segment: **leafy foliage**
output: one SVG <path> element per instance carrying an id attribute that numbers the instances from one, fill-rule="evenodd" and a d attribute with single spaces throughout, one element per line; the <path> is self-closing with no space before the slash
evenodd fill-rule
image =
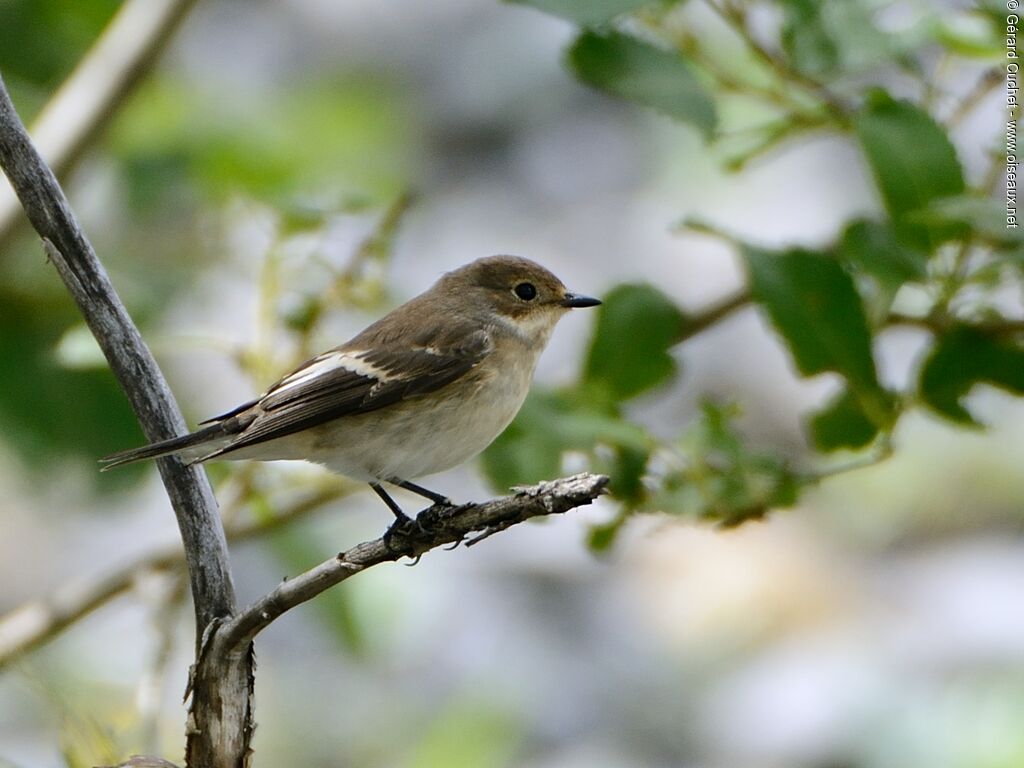
<path id="1" fill-rule="evenodd" d="M 5 0 L 0 5 L 0 68 L 6 79 L 16 81 L 36 94 L 53 87 L 68 74 L 110 19 L 120 4 L 115 0 L 80 0 L 71 4 L 60 0 Z"/>
<path id="2" fill-rule="evenodd" d="M 808 377 L 830 371 L 841 374 L 848 384 L 847 394 L 815 419 L 812 429 L 818 446 L 825 449 L 845 446 L 859 447 L 868 443 L 879 430 L 891 426 L 893 416 L 889 396 L 878 383 L 872 351 L 872 334 L 858 293 L 851 277 L 838 262 L 822 254 L 798 249 L 776 255 L 748 247 L 745 251 L 753 296 L 767 311 L 773 323 L 785 339 L 800 373 Z M 846 435 L 835 434 L 838 425 L 849 431 Z"/>
<path id="3" fill-rule="evenodd" d="M 1024 394 L 1024 350 L 1017 344 L 1000 339 L 982 329 L 965 325 L 958 325 L 945 334 L 935 347 L 921 369 L 920 384 L 922 400 L 941 415 L 958 422 L 973 424 L 977 423 L 959 400 L 977 383 L 988 383 L 1019 395 Z"/>
<path id="4" fill-rule="evenodd" d="M 796 69 L 810 77 L 820 78 L 826 82 L 850 72 L 858 72 L 901 50 L 903 44 L 896 36 L 878 28 L 872 18 L 872 8 L 865 2 L 820 3 L 813 0 L 785 0 L 779 3 L 784 12 L 784 21 L 780 34 L 781 48 Z"/>
<path id="5" fill-rule="evenodd" d="M 927 273 L 927 256 L 925 252 L 912 249 L 901 243 L 892 227 L 887 223 L 862 219 L 858 219 L 847 225 L 836 248 L 836 256 L 849 267 L 876 280 L 882 285 L 894 291 L 907 282 L 923 280 Z"/>
<path id="6" fill-rule="evenodd" d="M 878 434 L 880 427 L 865 413 L 860 401 L 850 389 L 843 389 L 825 408 L 813 416 L 810 421 L 810 429 L 814 444 L 819 450 L 830 451 L 842 448 L 859 449 L 871 443 Z"/>
<path id="7" fill-rule="evenodd" d="M 584 367 L 584 381 L 601 389 L 613 400 L 627 399 L 660 385 L 676 373 L 676 362 L 667 352 L 677 341 L 684 322 L 684 315 L 669 298 L 652 286 L 632 284 L 619 286 L 608 293 L 598 314 L 597 325 Z"/>
<path id="8" fill-rule="evenodd" d="M 945 132 L 928 114 L 909 102 L 895 100 L 883 91 L 871 93 L 864 109 L 860 110 L 854 119 L 856 135 L 875 176 L 883 200 L 901 238 L 910 245 L 926 249 L 935 247 L 947 239 L 963 234 L 963 227 L 931 225 L 911 219 L 911 215 L 924 209 L 936 199 L 962 194 L 965 187 L 962 171 L 952 144 Z"/>
<path id="9" fill-rule="evenodd" d="M 746 249 L 745 254 L 753 296 L 767 311 L 776 327 L 786 339 L 800 373 L 807 376 L 829 371 L 840 373 L 859 389 L 878 390 L 878 385 L 871 350 L 871 335 L 859 296 L 850 277 L 839 264 L 823 254 L 799 249 L 781 253 L 771 253 L 757 249 Z"/>
<path id="10" fill-rule="evenodd" d="M 649 440 L 643 428 L 610 414 L 595 410 L 581 394 L 580 388 L 571 388 L 560 392 L 539 392 L 528 398 L 515 422 L 497 439 L 484 457 L 485 470 L 497 488 L 528 484 L 553 477 L 561 471 L 563 455 L 570 451 L 594 452 L 602 446 L 637 452 L 647 452 Z M 637 479 L 620 476 L 617 481 L 632 485 Z"/>
<path id="11" fill-rule="evenodd" d="M 698 80 L 690 64 L 678 54 L 654 46 L 631 36 L 616 32 L 588 32 L 579 35 L 568 54 L 570 66 L 581 80 L 593 86 L 653 108 L 667 115 L 691 124 L 708 137 L 714 130 L 717 120 L 714 102 Z"/>
<path id="12" fill-rule="evenodd" d="M 948 131 L 925 99 L 896 98 L 878 86 L 889 72 L 919 80 L 925 95 L 934 88 L 923 59 L 927 44 L 938 44 L 959 55 L 990 57 L 999 50 L 999 13 L 967 36 L 950 21 L 925 14 L 917 27 L 896 32 L 878 27 L 874 6 L 863 0 L 840 3 L 774 0 L 781 23 L 774 40 L 753 29 L 750 4 L 737 2 L 568 4 L 555 0 L 524 0 L 528 4 L 574 22 L 582 28 L 568 50 L 568 66 L 581 81 L 697 128 L 710 147 L 743 147 L 723 161 L 733 170 L 806 131 L 832 131 L 860 150 L 876 184 L 881 210 L 846 222 L 832 243 L 816 248 L 769 249 L 740 240 L 703 223 L 692 227 L 729 240 L 746 264 L 750 301 L 759 306 L 783 341 L 799 376 L 837 375 L 842 387 L 806 419 L 810 447 L 820 452 L 883 446 L 902 415 L 919 403 L 954 424 L 975 424 L 961 400 L 979 382 L 1024 394 L 1024 319 L 1007 314 L 995 296 L 1010 274 L 1024 272 L 1021 231 L 1006 226 L 1002 203 L 993 198 L 989 180 L 969 184 Z M 529 480 L 559 470 L 565 453 L 584 453 L 592 464 L 611 472 L 621 514 L 591 532 L 591 547 L 605 549 L 632 512 L 648 510 L 695 516 L 733 524 L 794 502 L 802 486 L 829 471 L 794 473 L 785 460 L 745 447 L 732 408 L 707 404 L 692 425 L 678 425 L 679 441 L 658 439 L 629 421 L 629 399 L 669 387 L 682 376 L 673 348 L 723 318 L 727 310 L 696 318 L 652 286 L 626 285 L 613 289 L 601 311 L 580 381 L 558 393 L 538 393 L 484 460 L 489 476 L 499 486 L 520 474 Z M 894 324 L 913 324 L 930 334 L 930 347 L 907 390 L 892 392 L 881 385 L 875 363 L 876 336 Z M 912 315 L 899 309 L 908 290 L 918 299 Z M 701 5 L 722 23 L 712 30 L 696 7 Z M 1004 157 L 996 152 L 987 179 L 993 179 Z M 772 119 L 753 124 L 747 115 L 767 113 Z M 748 54 L 737 69 L 736 41 Z M 998 79 L 979 79 L 978 93 Z"/>
<path id="13" fill-rule="evenodd" d="M 50 475 L 54 461 L 66 461 L 75 456 L 101 456 L 140 438 L 130 409 L 109 371 L 104 369 L 75 370 L 61 365 L 48 350 L 54 346 L 67 324 L 74 322 L 73 309 L 66 304 L 43 300 L 0 289 L 0 357 L 5 362 L 0 368 L 0 417 L 7 437 L 23 458 L 26 471 Z M 98 489 L 110 490 L 137 476 L 133 472 L 119 478 L 90 473 Z"/>
<path id="14" fill-rule="evenodd" d="M 652 510 L 734 523 L 792 503 L 802 486 L 821 474 L 812 469 L 822 452 L 865 449 L 884 441 L 906 411 L 919 405 L 955 425 L 976 423 L 962 401 L 978 382 L 1021 393 L 1022 323 L 996 297 L 1011 275 L 1024 276 L 1024 244 L 1018 230 L 1005 227 L 1003 205 L 991 194 L 993 173 L 965 175 L 948 125 L 925 96 L 898 98 L 880 85 L 917 79 L 924 96 L 936 89 L 926 64 L 936 48 L 982 61 L 1002 51 L 1000 12 L 987 6 L 940 15 L 927 10 L 907 29 L 882 28 L 870 0 L 829 3 L 794 0 L 674 2 L 667 0 L 508 0 L 558 17 L 578 28 L 566 50 L 566 66 L 581 82 L 692 127 L 727 168 L 736 169 L 810 131 L 832 133 L 861 153 L 877 190 L 879 209 L 843 223 L 831 241 L 811 247 L 769 248 L 726 235 L 746 267 L 749 297 L 779 336 L 798 376 L 834 376 L 840 388 L 806 415 L 809 470 L 798 473 L 771 451 L 746 447 L 735 407 L 706 404 L 692 422 L 649 428 L 634 418 L 638 398 L 660 398 L 683 378 L 678 348 L 729 313 L 693 314 L 656 286 L 633 283 L 617 286 L 605 296 L 579 379 L 555 391 L 538 391 L 484 457 L 484 470 L 498 488 L 543 479 L 581 462 L 610 473 L 623 514 L 593 533 L 592 545 L 607 546 L 630 513 Z M 160 211 L 121 242 L 105 244 L 116 277 L 118 252 L 143 253 L 153 270 L 126 292 L 152 313 L 185 281 L 160 271 L 195 249 L 195 219 L 204 207 L 223 208 L 239 198 L 271 208 L 282 241 L 324 231 L 335 214 L 394 201 L 404 189 L 416 127 L 392 83 L 358 77 L 281 91 L 242 115 L 223 108 L 214 92 L 194 93 L 162 78 L 138 92 L 107 134 L 132 219 Z M 97 372 L 20 350 L 14 333 L 0 335 L 8 359 L 21 362 L 5 369 L 0 414 L 33 414 L 6 422 L 29 435 L 18 447 L 52 443 L 93 456 L 134 440 L 134 429 L 116 410 L 116 389 Z M 0 65 L 30 94 L 52 86 L 117 7 L 108 0 L 90 0 L 75 7 L 75 19 L 54 20 L 51 3 L 8 2 L 0 15 L 0 37 L 35 24 L 51 31 L 44 51 L 0 45 Z M 378 270 L 395 232 L 393 224 L 361 260 L 367 274 L 331 274 L 323 291 L 308 291 L 276 310 L 301 352 L 332 301 L 368 307 L 383 296 Z M 880 383 L 875 361 L 878 335 L 901 322 L 927 331 L 929 346 L 905 391 L 890 391 Z M 32 339 L 44 348 L 73 340 L 71 317 L 29 304 L 6 294 L 0 324 L 34 329 Z M 64 408 L 50 421 L 26 408 L 36 380 L 47 381 L 46 398 L 68 403 L 67 388 L 90 392 L 91 412 L 118 429 L 98 430 L 85 414 Z M 780 23 L 772 32 L 753 22 L 752 15 L 767 8 Z M 239 356 L 253 371 L 278 364 L 255 353 Z M 919 299 L 909 315 L 902 299 L 911 293 Z"/>
<path id="15" fill-rule="evenodd" d="M 247 114 L 239 118 L 237 103 L 232 110 L 225 107 L 213 92 L 200 93 L 169 83 L 156 83 L 138 93 L 113 130 L 112 148 L 124 168 L 139 208 L 152 208 L 159 195 L 176 190 L 217 202 L 239 193 L 292 211 L 300 200 L 336 203 L 355 201 L 382 203 L 402 190 L 405 171 L 405 151 L 411 119 L 399 109 L 395 90 L 386 83 L 355 79 L 347 82 L 324 82 L 262 95 L 263 101 L 242 104 Z M 270 100 L 275 108 L 267 110 L 265 100 Z"/>

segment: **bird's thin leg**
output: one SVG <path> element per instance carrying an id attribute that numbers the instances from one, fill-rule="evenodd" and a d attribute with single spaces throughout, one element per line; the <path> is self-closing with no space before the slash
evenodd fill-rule
<path id="1" fill-rule="evenodd" d="M 370 483 L 369 485 L 393 513 L 398 520 L 403 521 L 409 521 L 409 517 L 405 514 L 401 508 L 387 492 L 383 488 L 379 483 Z"/>
<path id="2" fill-rule="evenodd" d="M 436 504 L 447 506 L 452 506 L 451 500 L 445 496 L 408 481 L 395 478 L 391 482 L 396 485 L 430 500 Z"/>

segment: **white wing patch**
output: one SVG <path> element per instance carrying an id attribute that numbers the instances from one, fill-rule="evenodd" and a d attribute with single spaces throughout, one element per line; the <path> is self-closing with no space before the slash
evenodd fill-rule
<path id="1" fill-rule="evenodd" d="M 375 379 L 379 382 L 395 378 L 386 371 L 368 362 L 363 357 L 366 351 L 332 351 L 318 356 L 306 366 L 280 381 L 272 390 L 276 394 L 305 384 L 322 376 L 341 369 L 363 376 Z"/>

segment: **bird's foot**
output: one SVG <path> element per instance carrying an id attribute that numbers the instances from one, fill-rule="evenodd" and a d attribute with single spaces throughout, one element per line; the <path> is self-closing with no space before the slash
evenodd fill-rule
<path id="1" fill-rule="evenodd" d="M 422 519 L 422 512 L 414 519 L 403 513 L 395 515 L 395 520 L 384 534 L 383 539 L 386 547 L 391 551 L 412 557 L 414 542 L 429 542 L 434 536 L 436 531 Z"/>
<path id="2" fill-rule="evenodd" d="M 405 514 L 396 514 L 394 520 L 385 533 L 385 539 L 399 537 L 406 539 L 412 539 L 420 537 L 423 533 L 423 529 L 416 519 L 412 518 Z"/>

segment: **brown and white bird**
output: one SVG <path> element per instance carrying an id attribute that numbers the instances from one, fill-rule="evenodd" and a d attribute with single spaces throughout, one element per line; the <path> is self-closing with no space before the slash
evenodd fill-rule
<path id="1" fill-rule="evenodd" d="M 477 260 L 442 276 L 430 289 L 393 310 L 347 342 L 305 362 L 257 398 L 207 422 L 194 433 L 114 454 L 102 460 L 106 469 L 141 460 L 175 454 L 190 464 L 216 459 L 309 460 L 354 479 L 366 481 L 399 518 L 403 511 L 384 489 L 382 482 L 399 486 L 439 503 L 449 503 L 446 497 L 412 483 L 411 479 L 450 469 L 480 453 L 508 426 L 525 400 L 539 356 L 547 344 L 558 320 L 573 308 L 596 306 L 599 300 L 570 292 L 549 270 L 523 257 L 497 256 Z"/>

